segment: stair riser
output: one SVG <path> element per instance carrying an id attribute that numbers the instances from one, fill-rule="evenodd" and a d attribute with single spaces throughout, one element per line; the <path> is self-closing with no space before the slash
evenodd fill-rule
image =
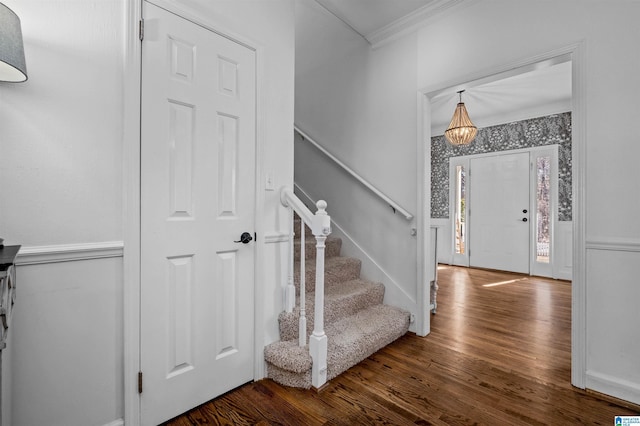
<path id="1" fill-rule="evenodd" d="M 325 262 L 325 286 L 346 281 L 351 281 L 360 277 L 361 263 L 359 259 L 352 259 L 348 262 L 342 263 L 339 267 L 335 267 Z M 306 262 L 305 279 L 305 289 L 307 292 L 311 292 L 315 290 L 315 265 L 311 262 Z M 294 283 L 297 293 L 299 292 L 300 284 L 300 277 L 299 264 L 294 269 Z"/>
<path id="2" fill-rule="evenodd" d="M 341 251 L 342 239 L 336 239 L 332 238 L 325 241 L 325 258 L 330 257 L 339 256 Z M 311 259 L 315 258 L 316 254 L 316 241 L 314 237 L 311 237 L 311 239 L 306 239 L 305 244 L 305 259 Z M 294 248 L 294 259 L 299 262 L 300 256 L 300 240 L 296 240 Z"/>

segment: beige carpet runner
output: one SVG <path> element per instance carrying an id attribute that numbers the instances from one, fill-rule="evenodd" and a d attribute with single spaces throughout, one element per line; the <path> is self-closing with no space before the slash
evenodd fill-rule
<path id="1" fill-rule="evenodd" d="M 325 332 L 328 338 L 327 380 L 330 380 L 363 360 L 378 350 L 402 336 L 408 331 L 410 316 L 409 312 L 383 304 L 385 287 L 380 283 L 375 283 L 360 279 L 361 261 L 357 259 L 340 256 L 342 242 L 339 238 L 327 237 L 325 252 Z M 292 313 L 282 312 L 279 317 L 280 341 L 268 345 L 264 351 L 267 364 L 267 377 L 286 386 L 305 388 L 311 388 L 311 376 L 312 360 L 308 352 L 308 347 L 298 347 L 299 302 L 296 307 Z M 315 249 L 316 240 L 307 228 L 305 250 L 307 335 L 311 334 L 314 325 Z M 296 265 L 294 279 L 297 295 L 299 295 L 299 266 Z M 295 258 L 299 264 L 300 241 L 297 237 L 296 241 Z M 300 229 L 299 218 L 295 225 L 296 231 Z"/>

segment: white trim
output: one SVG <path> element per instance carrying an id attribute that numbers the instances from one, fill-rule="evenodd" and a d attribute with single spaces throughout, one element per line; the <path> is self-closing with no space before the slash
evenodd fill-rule
<path id="1" fill-rule="evenodd" d="M 586 235 L 586 156 L 587 134 L 586 130 L 587 116 L 586 85 L 586 75 L 587 65 L 585 60 L 586 48 L 584 41 L 567 48 L 568 53 L 572 53 L 572 99 L 573 103 L 572 120 L 572 185 L 573 207 L 572 216 L 573 234 L 572 313 L 571 381 L 574 386 L 585 389 L 586 383 L 587 355 L 586 342 L 587 319 L 586 314 L 587 298 L 586 283 L 587 285 Z"/>
<path id="2" fill-rule="evenodd" d="M 590 370 L 587 370 L 586 375 L 586 388 L 627 401 L 631 402 L 635 404 L 640 404 L 640 385 L 620 378 Z"/>
<path id="3" fill-rule="evenodd" d="M 128 2 L 125 30 L 126 34 L 124 50 L 125 54 L 123 74 L 124 81 L 123 106 L 124 131 L 123 143 L 123 234 L 126 247 L 123 260 L 123 319 L 124 423 L 128 426 L 140 425 L 140 397 L 137 391 L 138 375 L 140 368 L 140 203 L 140 172 L 141 92 L 141 43 L 138 32 L 138 25 L 142 15 L 142 0 L 134 0 Z"/>
<path id="4" fill-rule="evenodd" d="M 426 259 L 431 259 L 431 191 L 430 178 L 431 172 L 430 168 L 431 148 L 431 128 L 430 121 L 424 119 L 430 115 L 431 102 L 419 91 L 416 95 L 417 109 L 416 147 L 417 177 L 417 192 L 416 245 L 417 265 L 416 300 L 417 304 L 416 309 L 418 313 L 415 326 L 417 335 L 422 336 L 430 335 L 431 307 L 430 297 L 429 266 Z M 429 173 L 425 176 L 426 166 L 429 165 Z"/>
<path id="5" fill-rule="evenodd" d="M 124 426 L 125 424 L 124 419 L 120 418 L 122 419 L 118 419 L 104 425 L 102 426 Z"/>
<path id="6" fill-rule="evenodd" d="M 465 4 L 471 4 L 472 2 L 465 0 L 435 0 L 409 14 L 404 16 L 381 28 L 369 33 L 364 36 L 374 49 L 406 35 L 420 28 L 430 21 L 441 18 L 444 13 L 461 5 Z"/>
<path id="7" fill-rule="evenodd" d="M 431 99 L 444 91 L 454 91 L 463 89 L 477 81 L 488 81 L 498 75 L 512 75 L 522 68 L 530 67 L 545 61 L 562 60 L 569 55 L 572 61 L 572 154 L 573 176 L 573 263 L 572 298 L 572 344 L 571 383 L 577 387 L 585 389 L 586 363 L 586 250 L 585 242 L 586 228 L 585 212 L 586 208 L 586 122 L 587 118 L 586 95 L 586 79 L 585 42 L 581 41 L 558 49 L 511 63 L 498 66 L 447 82 L 422 89 L 418 92 L 425 98 L 425 102 L 419 103 L 422 107 L 418 112 L 418 116 L 425 120 L 425 126 L 419 127 L 418 144 L 429 144 L 431 135 L 430 120 L 431 115 L 429 104 Z M 420 171 L 419 181 L 427 185 L 431 181 L 425 165 Z M 418 205 L 424 205 L 424 191 L 418 195 L 421 199 Z M 420 231 L 425 234 L 429 228 L 425 228 Z M 423 238 L 423 247 L 428 239 Z M 428 248 L 422 248 L 428 252 Z"/>
<path id="8" fill-rule="evenodd" d="M 16 262 L 17 266 L 65 262 L 119 257 L 123 257 L 124 245 L 122 241 L 114 241 L 112 242 L 89 243 L 22 247 L 19 252 Z"/>
<path id="9" fill-rule="evenodd" d="M 627 252 L 640 252 L 640 241 L 638 240 L 609 238 L 605 239 L 592 239 L 590 238 L 586 240 L 586 248 L 589 250 L 620 251 Z"/>
<path id="10" fill-rule="evenodd" d="M 266 244 L 279 243 L 284 243 L 289 241 L 289 234 L 284 232 L 273 232 L 265 234 L 264 239 L 264 243 Z"/>

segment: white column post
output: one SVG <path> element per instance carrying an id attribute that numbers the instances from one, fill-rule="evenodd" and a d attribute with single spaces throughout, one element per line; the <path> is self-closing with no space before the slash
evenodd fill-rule
<path id="1" fill-rule="evenodd" d="M 307 342 L 307 335 L 306 304 L 306 267 L 305 263 L 306 259 L 305 246 L 305 225 L 304 221 L 301 221 L 300 236 L 301 234 L 300 241 L 301 246 L 300 251 L 300 288 L 299 292 L 300 302 L 299 333 L 299 346 L 302 347 L 306 346 Z"/>
<path id="2" fill-rule="evenodd" d="M 285 306 L 286 312 L 291 313 L 295 305 L 295 297 L 294 274 L 294 238 L 295 234 L 294 227 L 294 211 L 293 207 L 289 207 L 290 215 L 289 244 L 289 248 L 288 279 L 287 286 L 285 292 Z"/>
<path id="3" fill-rule="evenodd" d="M 325 210 L 327 205 L 325 201 L 321 200 L 316 205 L 318 209 L 314 217 L 313 232 L 316 239 L 316 270 L 315 293 L 314 322 L 314 329 L 310 338 L 309 347 L 310 354 L 313 360 L 312 373 L 312 385 L 317 389 L 327 382 L 327 337 L 324 331 L 324 298 L 325 244 L 326 236 L 331 232 L 330 225 L 330 219 Z"/>

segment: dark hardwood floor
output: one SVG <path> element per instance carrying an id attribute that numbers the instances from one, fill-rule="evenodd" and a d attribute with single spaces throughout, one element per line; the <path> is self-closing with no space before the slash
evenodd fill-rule
<path id="1" fill-rule="evenodd" d="M 166 425 L 370 425 L 377 424 L 400 425 L 614 425 L 614 415 L 640 415 L 640 407 L 572 387 L 570 383 L 571 283 L 500 272 L 441 266 L 439 272 L 438 313 L 431 317 L 431 334 L 425 337 L 408 334 L 333 380 L 320 391 L 286 388 L 268 380 L 247 384 L 171 421 Z"/>

